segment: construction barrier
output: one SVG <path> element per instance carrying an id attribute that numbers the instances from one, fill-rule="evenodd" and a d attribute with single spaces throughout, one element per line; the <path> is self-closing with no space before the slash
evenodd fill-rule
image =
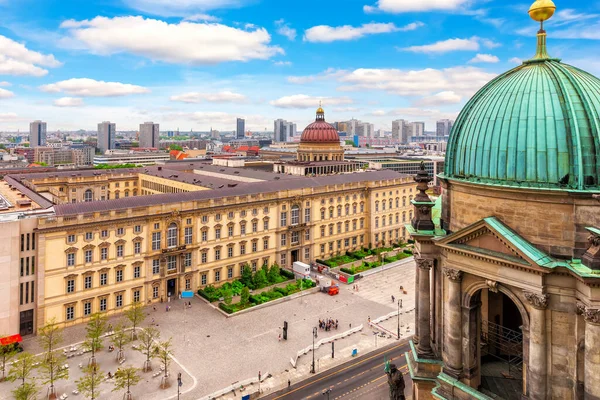
<path id="1" fill-rule="evenodd" d="M 316 351 L 321 345 L 330 343 L 336 340 L 341 339 L 345 337 L 358 332 L 363 329 L 363 324 L 339 334 L 319 340 L 318 342 L 315 342 L 314 348 Z M 312 343 L 311 345 L 297 352 L 296 358 L 291 358 L 290 361 L 292 367 L 296 368 L 298 358 L 303 355 L 309 354 L 313 349 Z"/>
<path id="2" fill-rule="evenodd" d="M 259 381 L 258 377 L 254 377 L 241 381 L 237 382 L 222 389 L 212 393 L 197 400 L 212 400 L 240 389 L 240 388 L 244 388 L 250 385 L 257 384 Z M 268 373 L 266 373 L 261 375 L 261 379 L 260 382 L 264 382 L 264 380 L 270 376 Z"/>

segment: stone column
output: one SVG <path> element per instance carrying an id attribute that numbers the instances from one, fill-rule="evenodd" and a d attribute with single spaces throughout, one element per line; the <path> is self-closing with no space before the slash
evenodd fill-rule
<path id="1" fill-rule="evenodd" d="M 530 314 L 529 363 L 528 367 L 529 399 L 534 400 L 538 399 L 542 400 L 547 398 L 547 367 L 546 324 L 545 311 L 547 306 L 549 295 L 524 291 L 524 295 L 526 299 L 532 307 Z"/>
<path id="2" fill-rule="evenodd" d="M 584 383 L 584 399 L 596 399 L 600 398 L 600 380 L 597 378 L 600 377 L 600 309 L 586 307 L 584 314 L 586 324 L 585 329 L 585 345 L 584 368 L 585 372 Z"/>
<path id="3" fill-rule="evenodd" d="M 424 358 L 433 358 L 434 356 L 431 346 L 430 323 L 430 315 L 431 311 L 430 298 L 430 271 L 433 265 L 433 260 L 429 259 L 417 258 L 416 262 L 419 269 L 419 290 L 418 294 L 419 312 L 418 322 L 419 328 L 419 343 L 417 349 L 419 357 Z"/>
<path id="4" fill-rule="evenodd" d="M 443 351 L 444 371 L 445 373 L 458 379 L 460 376 L 463 368 L 462 361 L 462 320 L 461 297 L 461 291 L 462 271 L 449 268 L 444 268 L 443 272 L 447 280 L 448 293 L 446 301 L 446 307 L 444 311 L 444 331 L 445 343 Z"/>
<path id="5" fill-rule="evenodd" d="M 420 343 L 419 342 L 419 304 L 418 297 L 417 297 L 415 303 L 414 312 L 415 310 L 415 332 L 413 336 L 413 342 L 416 344 Z M 419 292 L 419 285 L 420 269 L 416 263 L 415 286 L 415 296 L 417 296 L 418 296 Z"/>

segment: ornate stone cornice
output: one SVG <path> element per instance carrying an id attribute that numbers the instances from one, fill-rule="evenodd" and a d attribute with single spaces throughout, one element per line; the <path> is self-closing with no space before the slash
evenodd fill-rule
<path id="1" fill-rule="evenodd" d="M 544 309 L 547 307 L 548 303 L 549 296 L 548 294 L 536 293 L 527 291 L 523 291 L 524 295 L 527 301 L 534 307 L 538 309 Z"/>
<path id="2" fill-rule="evenodd" d="M 459 270 L 451 268 L 443 268 L 443 273 L 449 280 L 459 282 L 462 280 L 463 272 Z"/>
<path id="3" fill-rule="evenodd" d="M 415 260 L 418 267 L 424 270 L 429 270 L 432 268 L 433 264 L 433 259 L 417 258 Z"/>
<path id="4" fill-rule="evenodd" d="M 600 325 L 600 309 L 594 308 L 590 308 L 586 307 L 585 310 L 584 314 L 584 318 L 586 322 L 598 325 Z"/>

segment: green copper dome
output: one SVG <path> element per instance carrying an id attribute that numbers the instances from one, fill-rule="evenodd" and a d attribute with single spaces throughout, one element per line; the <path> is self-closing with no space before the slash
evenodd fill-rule
<path id="1" fill-rule="evenodd" d="M 452 129 L 447 150 L 444 177 L 490 184 L 537 188 L 552 188 L 570 190 L 598 190 L 600 186 L 600 80 L 591 74 L 547 56 L 545 48 L 545 32 L 538 33 L 538 52 L 534 58 L 492 80 L 473 96 L 460 113 Z"/>

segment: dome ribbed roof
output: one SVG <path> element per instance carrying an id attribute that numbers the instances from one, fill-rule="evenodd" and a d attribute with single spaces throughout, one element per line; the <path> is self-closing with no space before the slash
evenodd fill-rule
<path id="1" fill-rule="evenodd" d="M 587 72 L 548 57 L 545 53 L 545 33 L 543 33 L 543 49 L 538 44 L 538 53 L 535 58 L 497 77 L 477 92 L 460 113 L 452 129 L 446 156 L 445 177 L 478 182 L 523 187 L 553 188 L 575 190 L 591 190 L 600 188 L 600 80 Z"/>
<path id="2" fill-rule="evenodd" d="M 316 113 L 316 120 L 305 128 L 301 136 L 301 142 L 308 143 L 338 143 L 339 145 L 340 140 L 338 132 L 333 126 L 326 122 L 325 122 L 323 109 L 319 107 Z"/>

